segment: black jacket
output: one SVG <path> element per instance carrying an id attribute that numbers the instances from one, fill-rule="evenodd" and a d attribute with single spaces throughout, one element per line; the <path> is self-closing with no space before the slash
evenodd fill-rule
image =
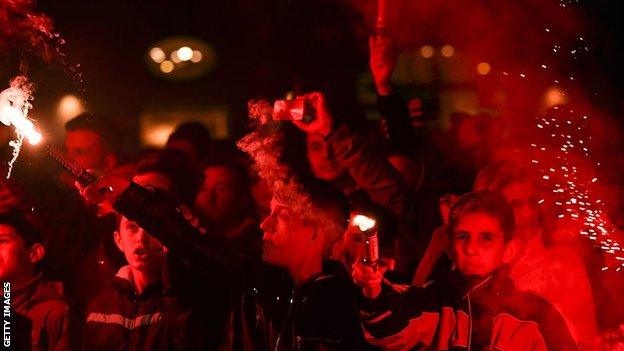
<path id="1" fill-rule="evenodd" d="M 181 215 L 181 210 L 163 192 L 144 188 L 132 183 L 120 196 L 114 205 L 115 209 L 129 219 L 134 221 L 169 248 L 171 254 L 179 256 L 205 273 L 206 279 L 213 279 L 215 268 L 240 278 L 240 301 L 232 307 L 230 322 L 231 335 L 223 349 L 230 350 L 358 350 L 364 347 L 356 315 L 354 288 L 344 268 L 337 262 L 326 263 L 322 271 L 296 289 L 288 276 L 272 273 L 259 274 L 256 268 L 260 263 L 247 256 L 244 252 L 237 252 L 224 240 L 204 234 L 207 230 L 195 227 Z"/>

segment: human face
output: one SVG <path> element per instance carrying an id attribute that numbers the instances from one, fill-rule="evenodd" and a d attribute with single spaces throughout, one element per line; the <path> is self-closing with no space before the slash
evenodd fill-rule
<path id="1" fill-rule="evenodd" d="M 522 231 L 529 229 L 534 229 L 538 227 L 537 195 L 537 191 L 534 185 L 530 182 L 514 182 L 502 190 L 503 195 L 514 210 L 515 222 L 515 226 L 517 230 Z"/>
<path id="2" fill-rule="evenodd" d="M 111 154 L 105 150 L 101 136 L 94 132 L 89 130 L 76 130 L 67 132 L 64 145 L 65 147 L 67 156 L 85 169 L 105 170 L 115 165 Z"/>
<path id="3" fill-rule="evenodd" d="M 195 203 L 196 208 L 207 218 L 213 222 L 226 221 L 235 219 L 239 216 L 245 204 L 242 198 L 241 187 L 239 176 L 229 168 L 219 166 L 217 167 L 209 167 L 204 170 L 204 181 L 196 198 Z"/>
<path id="4" fill-rule="evenodd" d="M 342 170 L 340 166 L 333 156 L 329 146 L 321 135 L 311 133 L 307 135 L 307 155 L 312 171 L 317 178 L 329 181 L 335 180 L 342 174 Z"/>
<path id="5" fill-rule="evenodd" d="M 33 275 L 35 262 L 32 261 L 30 251 L 26 246 L 22 238 L 18 235 L 13 227 L 5 224 L 0 224 L 0 280 L 5 281 L 14 282 L 17 280 Z"/>
<path id="6" fill-rule="evenodd" d="M 134 269 L 144 272 L 154 271 L 160 267 L 160 259 L 163 249 L 163 245 L 145 231 L 134 222 L 122 216 L 118 231 L 114 233 L 115 242 L 118 247 L 123 253 L 129 265 Z"/>
<path id="7" fill-rule="evenodd" d="M 313 236 L 313 229 L 303 223 L 302 218 L 286 205 L 273 198 L 271 205 L 271 214 L 261 223 L 260 227 L 263 232 L 263 261 L 288 269 L 296 266 L 302 256 L 311 249 L 310 243 Z"/>
<path id="8" fill-rule="evenodd" d="M 119 231 L 114 234 L 116 244 L 123 253 L 130 266 L 138 270 L 147 271 L 155 269 L 159 267 L 160 263 L 159 259 L 164 246 L 135 223 L 122 216 L 119 227 Z M 137 174 L 133 177 L 132 181 L 142 186 L 148 186 L 168 191 L 171 187 L 171 180 L 166 176 L 157 172 L 146 172 L 148 173 Z"/>
<path id="9" fill-rule="evenodd" d="M 507 246 L 504 240 L 504 235 L 499 220 L 488 214 L 481 212 L 463 214 L 451 234 L 451 246 L 455 265 L 464 276 L 472 276 L 480 277 L 489 274 L 504 263 L 508 263 L 509 254 Z"/>

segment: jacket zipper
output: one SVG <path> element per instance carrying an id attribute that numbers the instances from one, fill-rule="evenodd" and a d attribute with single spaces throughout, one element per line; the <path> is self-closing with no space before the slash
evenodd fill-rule
<path id="1" fill-rule="evenodd" d="M 467 351 L 471 351 L 472 337 L 473 325 L 472 312 L 470 296 L 470 293 L 468 293 L 467 296 L 468 307 L 469 321 L 469 328 L 468 343 L 468 347 Z"/>
<path id="2" fill-rule="evenodd" d="M 291 294 L 289 302 L 289 305 L 286 317 L 280 330 L 277 337 L 275 346 L 274 351 L 278 351 L 278 348 L 283 334 L 289 322 L 291 313 L 292 313 L 292 309 L 294 302 L 294 289 L 295 288 L 291 289 Z"/>

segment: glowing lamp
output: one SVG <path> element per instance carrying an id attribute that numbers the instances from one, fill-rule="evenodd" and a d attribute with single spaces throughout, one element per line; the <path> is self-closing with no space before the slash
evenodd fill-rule
<path id="1" fill-rule="evenodd" d="M 152 60 L 157 63 L 161 63 L 165 60 L 166 56 L 165 52 L 160 48 L 158 47 L 154 47 L 149 51 L 149 55 Z"/>
<path id="2" fill-rule="evenodd" d="M 182 61 L 188 61 L 192 59 L 193 55 L 193 51 L 190 47 L 186 46 L 182 46 L 184 47 L 180 47 L 177 51 L 177 54 L 178 58 Z"/>
<path id="3" fill-rule="evenodd" d="M 453 46 L 449 45 L 444 45 L 441 49 L 441 53 L 443 57 L 449 58 L 453 56 L 454 56 L 455 50 Z"/>
<path id="4" fill-rule="evenodd" d="M 197 50 L 193 50 L 193 54 L 191 60 L 193 63 L 197 63 L 201 61 L 203 57 L 202 53 L 201 52 Z"/>
<path id="5" fill-rule="evenodd" d="M 174 69 L 174 63 L 168 60 L 164 60 L 160 65 L 160 70 L 164 73 L 171 73 Z"/>
<path id="6" fill-rule="evenodd" d="M 491 65 L 489 63 L 485 62 L 482 62 L 478 64 L 476 68 L 478 74 L 482 75 L 486 75 L 490 73 L 491 69 Z"/>
<path id="7" fill-rule="evenodd" d="M 434 49 L 432 46 L 428 45 L 425 45 L 421 47 L 420 51 L 420 55 L 424 58 L 429 58 L 433 57 L 434 53 Z"/>

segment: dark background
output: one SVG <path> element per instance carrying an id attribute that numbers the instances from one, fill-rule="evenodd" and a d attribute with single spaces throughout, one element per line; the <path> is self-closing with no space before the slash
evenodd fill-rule
<path id="1" fill-rule="evenodd" d="M 210 1 L 185 0 L 121 1 L 38 0 L 35 9 L 48 15 L 54 22 L 55 28 L 67 42 L 63 49 L 68 65 L 79 63 L 83 82 L 73 81 L 58 62 L 31 64 L 29 74 L 38 85 L 34 112 L 43 115 L 50 114 L 60 96 L 68 93 L 77 94 L 85 101 L 88 110 L 101 112 L 116 120 L 131 133 L 136 133 L 138 117 L 146 106 L 215 105 L 229 106 L 232 137 L 240 135 L 244 131 L 246 100 L 259 96 L 275 98 L 296 86 L 302 89 L 319 88 L 329 89 L 344 101 L 355 101 L 357 78 L 367 69 L 367 36 L 369 31 L 361 13 L 342 1 L 280 0 L 255 1 L 247 0 Z M 580 2 L 575 5 L 586 21 L 592 48 L 591 58 L 574 62 L 572 69 L 582 72 L 583 84 L 594 93 L 593 103 L 615 117 L 624 110 L 621 98 L 624 87 L 624 13 L 619 1 L 593 0 Z M 218 57 L 218 64 L 212 72 L 196 80 L 177 82 L 158 77 L 147 69 L 145 61 L 146 51 L 159 40 L 173 35 L 188 35 L 202 39 L 214 48 Z"/>

